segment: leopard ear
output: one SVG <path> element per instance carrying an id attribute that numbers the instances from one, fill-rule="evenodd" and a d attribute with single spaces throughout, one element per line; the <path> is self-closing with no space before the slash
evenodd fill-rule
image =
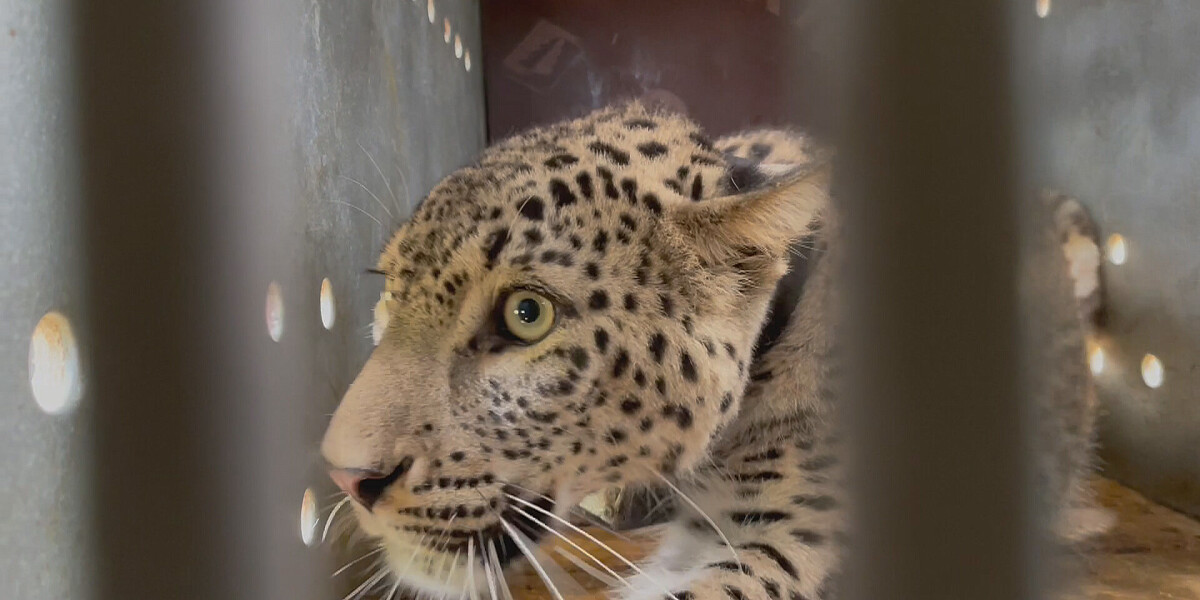
<path id="1" fill-rule="evenodd" d="M 673 208 L 669 216 L 683 243 L 691 246 L 705 264 L 718 266 L 724 265 L 742 271 L 752 279 L 771 284 L 782 275 L 786 267 L 781 260 L 792 243 L 811 233 L 820 215 L 828 204 L 828 193 L 831 176 L 831 163 L 827 160 L 801 165 L 752 164 L 744 167 L 755 171 L 741 174 L 741 180 L 750 185 L 743 185 L 733 194 Z"/>

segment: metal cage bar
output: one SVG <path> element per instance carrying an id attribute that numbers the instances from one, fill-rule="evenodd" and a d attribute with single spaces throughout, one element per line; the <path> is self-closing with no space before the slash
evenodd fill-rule
<path id="1" fill-rule="evenodd" d="M 477 3 L 221 1 L 158 3 L 133 0 L 113 3 L 73 2 L 72 11 L 81 142 L 87 335 L 84 342 L 90 374 L 85 400 L 90 409 L 94 596 L 100 598 L 336 598 L 329 552 L 305 547 L 300 530 L 301 499 L 310 489 L 324 518 L 331 489 L 315 447 L 338 395 L 370 350 L 370 324 L 382 281 L 367 272 L 384 240 L 436 181 L 477 154 L 484 138 L 481 69 L 470 62 L 480 60 Z M 317 290 L 336 290 L 342 316 L 327 320 Z M 283 304 L 263 309 L 270 289 L 281 291 Z M 268 336 L 275 317 L 285 328 Z"/>
<path id="2" fill-rule="evenodd" d="M 856 370 L 850 434 L 861 459 L 854 478 L 857 510 L 851 525 L 858 539 L 845 581 L 850 597 L 875 600 L 949 598 L 1004 599 L 1037 597 L 1039 577 L 1032 575 L 1033 516 L 1025 495 L 1028 465 L 1019 391 L 1016 285 L 1018 220 L 1013 199 L 1017 191 L 1009 3 L 997 1 L 958 3 L 849 2 L 839 14 L 842 35 L 839 161 L 835 195 L 845 206 L 852 278 L 850 343 Z"/>
<path id="3" fill-rule="evenodd" d="M 262 296 L 268 275 L 294 268 L 280 259 L 299 248 L 300 239 L 290 235 L 298 213 L 289 193 L 284 134 L 270 119 L 278 100 L 279 50 L 285 47 L 271 2 L 80 2 L 75 5 L 80 101 L 91 370 L 89 399 L 95 404 L 93 456 L 96 598 L 317 598 L 326 586 L 314 563 L 294 541 L 296 496 L 303 489 L 302 412 L 289 407 L 299 397 L 307 349 L 295 343 L 274 348 L 262 331 Z"/>

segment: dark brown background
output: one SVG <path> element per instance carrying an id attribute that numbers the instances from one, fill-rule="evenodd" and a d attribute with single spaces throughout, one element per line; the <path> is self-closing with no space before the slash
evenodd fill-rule
<path id="1" fill-rule="evenodd" d="M 496 141 L 534 125 L 577 116 L 617 100 L 636 98 L 681 109 L 716 135 L 758 125 L 794 125 L 813 130 L 826 95 L 822 84 L 827 44 L 816 11 L 808 1 L 762 0 L 621 0 L 601 1 L 521 0 L 483 0 L 482 29 L 489 138 Z"/>

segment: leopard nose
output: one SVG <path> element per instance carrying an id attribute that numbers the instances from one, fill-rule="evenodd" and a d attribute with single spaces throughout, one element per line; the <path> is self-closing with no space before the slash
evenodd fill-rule
<path id="1" fill-rule="evenodd" d="M 359 469 L 331 469 L 329 473 L 331 478 L 337 486 L 366 508 L 370 510 L 391 484 L 398 480 L 411 468 L 413 461 L 411 457 L 405 459 L 389 473 L 385 474 L 375 471 Z"/>

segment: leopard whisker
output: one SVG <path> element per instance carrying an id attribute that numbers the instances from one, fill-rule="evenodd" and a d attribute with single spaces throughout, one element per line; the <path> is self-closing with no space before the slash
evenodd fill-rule
<path id="1" fill-rule="evenodd" d="M 334 199 L 330 199 L 330 202 L 350 207 L 361 213 L 376 222 L 380 227 L 384 227 L 383 223 L 375 216 L 358 206 L 350 203 Z"/>
<path id="2" fill-rule="evenodd" d="M 424 541 L 429 534 L 423 534 L 418 540 L 413 549 L 408 560 L 402 568 L 396 572 L 398 578 L 409 571 L 409 569 L 415 561 L 416 557 L 420 550 Z"/>
<path id="3" fill-rule="evenodd" d="M 375 194 L 363 183 L 353 178 L 343 175 L 339 175 L 339 178 L 346 180 L 357 185 L 373 198 L 376 202 L 385 212 L 394 221 L 395 217 L 379 197 Z"/>
<path id="4" fill-rule="evenodd" d="M 513 600 L 503 570 L 499 560 L 499 555 L 496 549 L 494 539 L 489 538 L 487 541 L 488 547 L 487 559 L 492 563 L 492 570 L 496 575 L 498 582 L 498 586 L 492 586 L 492 582 L 489 578 L 490 591 L 492 592 L 492 600 L 499 600 L 495 594 L 497 587 L 503 592 L 503 600 Z M 490 507 L 490 504 L 480 491 L 476 488 L 476 492 L 484 503 L 488 506 L 490 512 L 500 518 L 499 513 Z M 483 542 L 481 537 L 481 547 Z"/>
<path id="5" fill-rule="evenodd" d="M 534 518 L 519 507 L 513 506 L 512 508 L 515 512 L 524 517 L 529 521 L 539 526 L 577 550 L 582 554 L 593 561 L 612 577 L 598 577 L 590 571 L 591 567 L 585 568 L 584 570 L 600 581 L 604 581 L 610 585 L 617 580 L 618 580 L 627 587 L 631 585 L 622 577 L 611 569 L 596 557 L 578 544 L 552 527 Z"/>
<path id="6" fill-rule="evenodd" d="M 499 560 L 499 555 L 497 551 L 493 540 L 489 540 L 489 547 L 493 564 L 493 569 L 497 576 L 500 590 L 502 591 L 502 596 L 503 600 L 513 600 L 504 572 Z"/>
<path id="7" fill-rule="evenodd" d="M 516 226 L 522 218 L 523 211 L 529 202 L 535 198 L 531 195 L 525 198 L 521 203 L 517 205 L 517 209 L 508 225 L 507 231 L 513 231 Z M 511 238 L 511 233 L 509 235 Z"/>
<path id="8" fill-rule="evenodd" d="M 653 473 L 658 477 L 703 518 L 714 530 L 720 537 L 730 551 L 738 565 L 742 567 L 742 563 L 734 547 L 727 536 L 710 516 L 693 500 L 665 476 L 661 473 L 654 471 Z"/>
<path id="9" fill-rule="evenodd" d="M 437 539 L 432 546 L 435 550 L 443 546 L 443 540 L 446 539 L 450 532 L 453 523 L 458 515 L 456 514 L 449 519 L 444 527 L 441 535 Z"/>
<path id="10" fill-rule="evenodd" d="M 628 536 L 617 530 L 610 525 L 604 522 L 601 518 L 590 512 L 580 507 L 575 507 L 571 509 L 577 515 L 588 521 L 589 524 L 602 530 L 609 534 L 622 540 L 628 542 L 633 541 Z"/>
<path id="11" fill-rule="evenodd" d="M 556 583 L 564 594 L 572 597 L 582 595 L 586 593 L 574 576 L 563 568 L 558 561 L 554 560 L 539 543 L 545 533 L 532 525 L 545 526 L 536 520 L 527 525 L 523 519 L 512 518 L 509 522 L 525 537 L 523 539 L 551 579 Z"/>
<path id="12" fill-rule="evenodd" d="M 356 599 L 373 587 L 384 577 L 388 574 L 388 569 L 380 569 L 379 571 L 367 579 L 348 595 L 342 599 L 347 600 Z"/>
<path id="13" fill-rule="evenodd" d="M 354 565 L 370 557 L 378 554 L 384 551 L 384 547 L 381 547 L 364 554 L 357 558 L 352 560 L 336 570 L 334 572 L 330 577 L 333 578 L 338 576 Z"/>
<path id="14" fill-rule="evenodd" d="M 578 506 L 569 509 L 586 520 L 591 524 L 627 542 L 631 541 L 629 537 L 616 530 L 604 522 L 598 517 L 586 510 Z M 511 486 L 538 497 L 554 503 L 554 499 L 547 495 L 509 481 L 496 480 L 503 484 Z"/>
<path id="15" fill-rule="evenodd" d="M 499 516 L 499 521 L 501 525 L 513 539 L 517 547 L 530 563 L 539 577 L 547 587 L 553 597 L 557 600 L 565 600 L 563 596 L 558 589 L 534 554 L 527 546 L 525 542 L 528 538 L 522 534 L 505 519 Z"/>
<path id="16" fill-rule="evenodd" d="M 481 561 L 484 566 L 484 570 L 487 583 L 489 590 L 489 596 L 488 600 L 499 600 L 499 595 L 497 595 L 495 578 L 493 574 L 491 556 L 488 552 L 481 538 L 480 545 L 482 556 Z"/>
<path id="17" fill-rule="evenodd" d="M 410 191 L 409 193 L 406 177 L 403 169 L 399 161 L 397 164 L 397 171 L 400 177 L 403 188 L 406 198 L 405 207 L 408 209 L 410 216 L 413 209 Z"/>
<path id="18" fill-rule="evenodd" d="M 622 555 L 600 540 L 577 526 L 545 509 L 517 496 L 505 493 L 505 496 L 512 500 L 516 501 L 557 521 L 596 544 L 617 558 L 626 565 L 640 574 L 643 574 L 637 566 Z"/>
<path id="19" fill-rule="evenodd" d="M 577 568 L 583 571 L 595 579 L 602 582 L 607 586 L 611 588 L 618 584 L 622 584 L 630 588 L 633 586 L 622 578 L 620 580 L 607 576 L 602 572 L 587 564 L 584 560 L 560 547 L 555 549 L 555 553 L 569 561 Z"/>
<path id="20" fill-rule="evenodd" d="M 345 492 L 339 491 L 337 492 L 331 493 L 325 496 L 324 501 L 327 503 L 336 498 L 348 499 L 349 495 Z M 336 504 L 334 505 L 329 505 L 325 506 L 320 510 L 323 512 L 328 511 L 335 508 Z M 336 394 L 336 388 L 332 391 Z M 332 414 L 326 415 L 328 418 Z"/>
<path id="21" fill-rule="evenodd" d="M 468 548 L 467 563 L 468 567 L 467 584 L 470 591 L 470 600 L 479 600 L 478 595 L 478 591 L 475 582 L 475 561 L 474 538 L 468 538 Z"/>
<path id="22" fill-rule="evenodd" d="M 675 600 L 679 600 L 673 593 L 659 582 L 648 575 L 639 567 L 622 554 L 616 551 L 593 535 L 562 518 L 536 505 L 514 495 L 505 493 L 507 497 L 546 515 L 551 518 L 556 520 L 573 531 L 583 536 L 611 554 L 635 572 L 657 584 L 665 592 L 666 596 Z"/>
<path id="23" fill-rule="evenodd" d="M 439 547 L 444 548 L 442 540 L 446 539 L 445 544 L 449 545 L 449 540 L 445 538 L 449 535 L 451 525 L 458 515 L 453 515 L 444 528 L 442 534 L 433 545 L 434 550 L 440 552 Z M 443 552 L 442 560 L 438 563 L 437 572 L 439 575 L 445 566 L 445 564 L 449 557 L 448 553 Z M 430 564 L 432 567 L 432 559 L 430 559 Z"/>
<path id="24" fill-rule="evenodd" d="M 376 161 L 370 153 L 365 148 L 361 143 L 357 143 L 358 147 L 364 152 L 383 181 L 392 199 L 394 204 L 398 211 L 400 210 L 399 202 L 389 182 Z M 396 217 L 392 215 L 393 221 Z M 389 215 L 391 214 L 389 210 Z"/>
<path id="25" fill-rule="evenodd" d="M 345 540 L 348 546 L 352 546 L 366 539 L 365 535 L 356 525 L 356 521 L 352 515 L 344 514 L 333 522 L 329 530 L 328 539 L 322 538 L 322 542 L 331 542 L 335 540 Z"/>
<path id="26" fill-rule="evenodd" d="M 396 580 L 390 590 L 387 596 L 386 595 L 386 600 L 393 600 L 401 584 L 401 581 L 397 575 Z"/>
<path id="27" fill-rule="evenodd" d="M 335 504 L 329 516 L 323 529 L 321 540 L 323 542 L 326 540 L 331 527 L 341 507 L 348 503 L 351 499 L 348 494 L 343 500 Z"/>
<path id="28" fill-rule="evenodd" d="M 663 499 L 658 499 L 653 507 L 646 513 L 645 518 L 647 520 L 653 517 L 661 510 L 668 507 L 668 497 Z"/>
<path id="29" fill-rule="evenodd" d="M 443 553 L 442 557 L 437 567 L 436 572 L 438 575 L 442 572 L 446 565 L 446 563 L 449 558 L 449 553 Z M 432 565 L 432 558 L 430 561 L 430 565 Z M 446 584 L 448 586 L 448 578 Z"/>
<path id="30" fill-rule="evenodd" d="M 458 560 L 461 550 L 455 551 L 455 553 L 451 562 L 451 566 L 448 574 L 443 582 L 443 587 L 448 587 L 452 578 L 458 567 Z M 438 572 L 440 575 L 442 567 L 444 569 L 445 558 L 439 566 Z M 445 597 L 447 593 L 443 593 L 443 597 Z"/>

